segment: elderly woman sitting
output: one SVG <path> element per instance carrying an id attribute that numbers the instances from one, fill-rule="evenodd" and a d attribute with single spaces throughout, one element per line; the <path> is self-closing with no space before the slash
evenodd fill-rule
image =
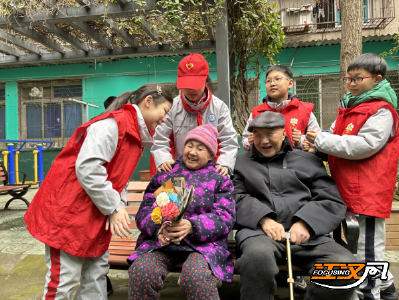
<path id="1" fill-rule="evenodd" d="M 217 130 L 210 125 L 204 125 L 196 128 L 187 134 L 183 156 L 179 157 L 170 172 L 157 173 L 152 179 L 146 190 L 144 198 L 136 217 L 137 225 L 141 232 L 137 242 L 136 252 L 129 257 L 128 261 L 131 265 L 129 269 L 129 299 L 159 299 L 164 280 L 169 271 L 177 264 L 183 262 L 180 286 L 187 299 L 219 299 L 217 288 L 217 278 L 224 281 L 231 281 L 233 276 L 233 257 L 228 251 L 228 235 L 236 220 L 233 182 L 226 176 L 218 174 L 213 158 L 217 151 Z M 187 189 L 194 185 L 195 190 L 194 199 L 190 204 L 181 222 L 171 222 L 171 226 L 164 226 L 153 221 L 151 216 L 156 200 L 152 194 L 161 186 L 162 181 L 172 180 L 178 177 L 184 177 Z"/>

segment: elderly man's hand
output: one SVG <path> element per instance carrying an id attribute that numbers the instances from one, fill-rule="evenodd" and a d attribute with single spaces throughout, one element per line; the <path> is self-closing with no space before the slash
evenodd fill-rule
<path id="1" fill-rule="evenodd" d="M 295 244 L 297 245 L 307 243 L 310 237 L 309 228 L 309 226 L 305 221 L 301 220 L 297 222 L 293 224 L 293 225 L 289 231 L 291 233 L 290 242 Z"/>
<path id="2" fill-rule="evenodd" d="M 312 130 L 308 130 L 310 131 L 307 131 L 306 135 L 306 139 L 312 144 L 314 144 L 316 138 L 318 134 L 318 131 Z"/>
<path id="3" fill-rule="evenodd" d="M 170 226 L 166 227 L 165 231 L 165 236 L 171 240 L 171 242 L 178 243 L 188 235 L 193 233 L 193 230 L 192 225 L 190 221 L 185 219 L 183 219 L 179 222 L 172 221 Z"/>
<path id="4" fill-rule="evenodd" d="M 260 226 L 261 224 L 262 229 L 267 235 L 268 236 L 274 240 L 279 241 L 285 241 L 286 237 L 284 227 L 279 223 L 270 218 L 266 217 L 263 217 L 259 222 Z"/>
<path id="5" fill-rule="evenodd" d="M 292 130 L 292 139 L 294 143 L 295 146 L 298 146 L 300 144 L 302 133 L 301 135 L 301 131 L 294 128 Z"/>
<path id="6" fill-rule="evenodd" d="M 168 172 L 172 170 L 172 166 L 170 166 L 176 162 L 174 161 L 167 161 L 163 163 L 157 170 L 158 172 L 165 171 L 163 172 Z"/>
<path id="7" fill-rule="evenodd" d="M 228 172 L 227 168 L 222 167 L 221 165 L 217 165 L 216 167 L 216 171 L 222 175 L 224 176 L 228 176 Z"/>

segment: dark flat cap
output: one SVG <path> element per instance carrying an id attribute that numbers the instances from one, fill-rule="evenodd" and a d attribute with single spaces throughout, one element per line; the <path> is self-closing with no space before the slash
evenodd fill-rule
<path id="1" fill-rule="evenodd" d="M 248 132 L 252 132 L 254 128 L 266 128 L 285 127 L 285 119 L 283 115 L 277 112 L 269 111 L 265 111 L 253 119 L 248 128 Z"/>

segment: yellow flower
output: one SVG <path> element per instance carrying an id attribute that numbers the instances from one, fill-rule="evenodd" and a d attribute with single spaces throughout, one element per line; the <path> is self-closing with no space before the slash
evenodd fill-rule
<path id="1" fill-rule="evenodd" d="M 151 214 L 151 219 L 152 219 L 154 223 L 159 224 L 161 224 L 162 220 L 162 214 L 161 207 L 156 207 Z"/>

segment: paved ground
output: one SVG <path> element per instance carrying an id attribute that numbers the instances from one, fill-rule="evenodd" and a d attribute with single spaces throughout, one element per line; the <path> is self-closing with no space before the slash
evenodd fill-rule
<path id="1" fill-rule="evenodd" d="M 5 300 L 36 300 L 41 299 L 43 291 L 44 280 L 47 270 L 44 257 L 44 245 L 40 242 L 36 240 L 27 232 L 23 218 L 26 211 L 26 205 L 21 201 L 14 201 L 11 205 L 9 210 L 2 209 L 9 198 L 5 196 L 0 196 L 0 274 L 1 290 L 0 299 Z M 114 287 L 114 293 L 108 297 L 109 300 L 127 300 L 127 295 L 128 279 L 126 271 L 121 271 L 111 270 L 109 275 Z M 181 300 L 185 299 L 177 284 L 178 273 L 172 273 L 167 277 L 164 288 L 161 293 L 161 300 Z M 233 283 L 225 283 L 220 291 L 220 296 L 222 300 L 239 300 L 239 276 L 235 276 Z M 399 251 L 387 251 L 386 258 L 390 263 L 390 270 L 395 275 L 396 286 L 399 286 Z M 275 299 L 288 299 L 288 288 L 279 288 Z M 31 189 L 26 198 L 30 201 L 38 189 Z M 299 300 L 304 297 L 296 295 L 295 299 Z"/>

